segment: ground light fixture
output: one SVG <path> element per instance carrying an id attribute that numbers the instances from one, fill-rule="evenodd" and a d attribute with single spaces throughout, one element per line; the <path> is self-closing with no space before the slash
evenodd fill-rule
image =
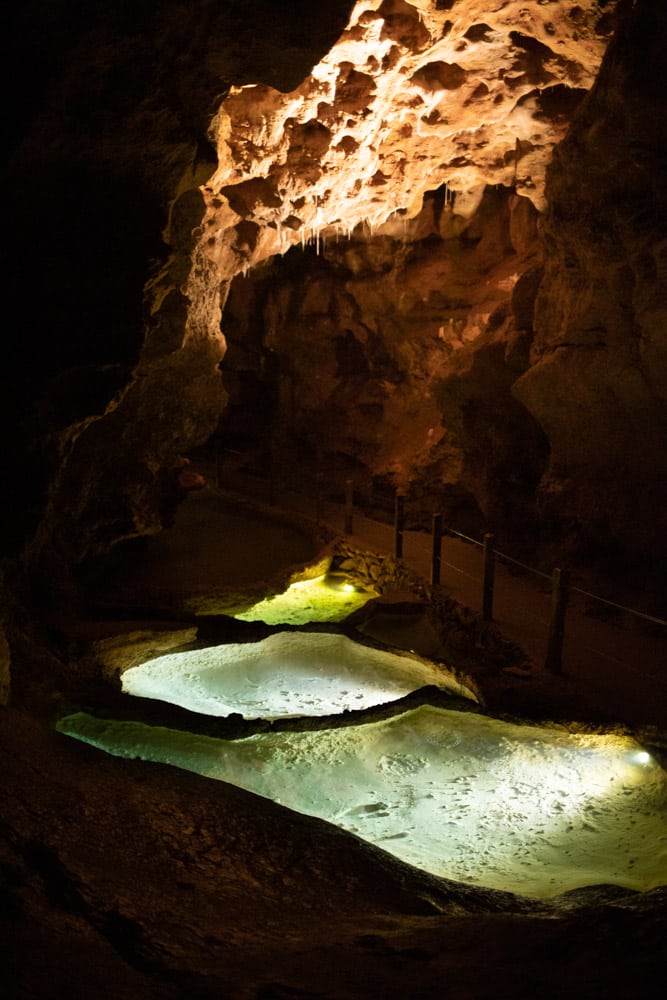
<path id="1" fill-rule="evenodd" d="M 312 579 L 296 581 L 283 592 L 260 601 L 243 611 L 233 614 L 236 619 L 246 621 L 261 621 L 270 625 L 292 624 L 296 625 L 320 622 L 341 622 L 378 594 L 370 588 L 363 588 L 353 583 L 346 577 L 333 574 L 324 574 Z"/>

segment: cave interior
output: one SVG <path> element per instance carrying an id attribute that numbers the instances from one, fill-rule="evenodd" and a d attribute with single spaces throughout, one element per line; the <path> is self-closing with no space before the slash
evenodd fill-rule
<path id="1" fill-rule="evenodd" d="M 297 998 L 387 997 L 649 997 L 665 971 L 666 888 L 586 884 L 547 901 L 427 873 L 339 828 L 229 784 L 154 761 L 109 756 L 55 731 L 54 720 L 80 708 L 103 720 L 116 717 L 227 740 L 271 736 L 275 724 L 231 713 L 214 728 L 175 706 L 129 705 L 120 681 L 123 671 L 171 650 L 264 641 L 277 630 L 247 610 L 295 581 L 346 567 L 351 588 L 376 598 L 392 593 L 398 615 L 427 607 L 426 656 L 446 654 L 492 714 L 552 723 L 589 735 L 601 728 L 650 741 L 656 769 L 667 761 L 667 615 L 667 83 L 667 13 L 661 0 L 337 0 L 321 6 L 306 0 L 159 0 L 139 5 L 29 0 L 6 17 L 14 57 L 6 119 L 5 337 L 0 648 L 3 974 L 10 996 Z M 613 608 L 640 608 L 652 663 L 639 645 L 630 669 L 656 679 L 650 698 L 611 720 L 564 678 L 544 677 L 514 643 L 396 561 L 380 560 L 340 538 L 344 505 L 390 531 L 397 495 L 405 499 L 405 530 L 427 533 L 436 512 L 448 529 L 478 541 L 486 537 L 546 578 L 557 565 Z M 378 646 L 369 613 L 354 607 L 346 624 L 327 618 L 330 633 Z M 291 505 L 300 513 L 268 534 L 266 518 Z M 336 533 L 320 517 L 325 506 L 337 517 Z M 301 720 L 299 739 L 323 726 Z M 655 841 L 656 858 L 667 851 L 667 833 Z"/>

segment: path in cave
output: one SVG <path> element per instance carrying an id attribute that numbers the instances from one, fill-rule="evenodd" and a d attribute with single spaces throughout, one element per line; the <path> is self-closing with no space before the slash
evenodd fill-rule
<path id="1" fill-rule="evenodd" d="M 309 529 L 278 518 L 269 518 L 260 510 L 256 511 L 245 505 L 233 502 L 211 489 L 191 493 L 179 507 L 172 525 L 156 535 L 119 545 L 111 557 L 103 562 L 103 569 L 88 580 L 88 586 L 104 595 L 106 600 L 127 601 L 142 598 L 149 604 L 173 594 L 210 594 L 223 578 L 226 586 L 242 588 L 268 580 L 292 566 L 297 567 L 309 562 L 318 554 L 318 548 Z"/>
<path id="2" fill-rule="evenodd" d="M 662 638 L 645 634 L 587 616 L 574 602 L 567 613 L 563 658 L 563 674 L 574 681 L 585 699 L 617 720 L 667 726 L 667 628 Z M 505 636 L 520 645 L 530 658 L 536 671 L 542 671 L 548 633 L 551 597 L 548 580 L 542 590 L 534 585 L 531 577 L 513 575 L 506 566 L 497 562 L 494 602 L 494 621 Z M 448 536 L 443 542 L 441 580 L 450 596 L 476 611 L 481 609 L 482 554 L 477 547 Z M 406 562 L 427 578 L 430 572 L 431 538 L 424 532 L 406 532 L 404 536 L 404 557 Z M 393 528 L 359 516 L 354 521 L 355 533 L 373 547 L 390 552 L 393 546 Z"/>
<path id="3" fill-rule="evenodd" d="M 573 599 L 567 615 L 563 654 L 563 674 L 583 700 L 606 715 L 610 721 L 667 726 L 667 629 L 639 626 L 625 628 L 617 621 L 605 621 L 586 614 L 583 602 Z M 506 637 L 520 645 L 532 662 L 534 675 L 544 680 L 544 664 L 550 613 L 550 581 L 525 574 L 519 576 L 497 560 L 494 606 L 494 622 Z M 482 585 L 482 555 L 480 547 L 447 536 L 443 539 L 441 581 L 446 593 L 475 612 L 481 609 Z M 392 553 L 394 545 L 394 526 L 373 520 L 354 510 L 353 537 L 356 542 L 376 551 Z M 431 565 L 431 539 L 427 532 L 405 531 L 402 556 L 409 566 L 428 579 Z M 310 516 L 314 514 L 314 502 L 301 494 L 285 490 L 279 493 L 277 501 L 280 508 Z M 321 515 L 332 529 L 343 532 L 345 518 L 343 505 L 328 502 L 322 506 Z M 256 495 L 261 483 L 245 480 L 235 475 L 229 486 Z M 533 682 L 516 676 L 513 681 L 519 687 Z"/>

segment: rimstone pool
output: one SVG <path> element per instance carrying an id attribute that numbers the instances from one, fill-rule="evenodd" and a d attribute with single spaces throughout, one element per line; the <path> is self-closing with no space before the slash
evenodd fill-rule
<path id="1" fill-rule="evenodd" d="M 608 883 L 642 891 L 667 883 L 667 777 L 659 763 L 630 736 L 569 731 L 566 727 L 523 725 L 484 716 L 472 703 L 470 712 L 425 705 L 384 719 L 315 730 L 266 732 L 230 741 L 134 722 L 104 720 L 79 711 L 59 719 L 58 730 L 118 756 L 162 762 L 231 783 L 305 814 L 327 820 L 418 868 L 454 880 L 543 899 L 577 887 Z M 237 711 L 249 718 L 278 718 L 297 715 L 329 715 L 397 699 L 410 690 L 434 683 L 460 696 L 473 697 L 456 679 L 420 660 L 369 648 L 339 636 L 296 633 L 277 634 L 265 645 L 257 643 L 164 656 L 125 673 L 125 690 L 138 695 L 172 701 L 198 713 L 225 715 Z"/>
<path id="2" fill-rule="evenodd" d="M 445 669 L 413 656 L 375 648 L 334 633 L 278 632 L 259 642 L 221 645 L 172 653 L 152 659 L 125 671 L 122 677 L 123 690 L 132 695 L 165 701 L 202 714 L 220 716 L 238 713 L 249 719 L 325 716 L 348 711 L 364 709 L 394 701 L 420 688 L 432 685 L 457 696 L 475 700 L 473 691 Z"/>

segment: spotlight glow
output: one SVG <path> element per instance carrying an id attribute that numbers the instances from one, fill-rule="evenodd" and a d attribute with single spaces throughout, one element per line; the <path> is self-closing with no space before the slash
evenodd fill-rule
<path id="1" fill-rule="evenodd" d="M 350 583 L 337 580 L 333 586 L 331 577 L 324 575 L 311 580 L 297 581 L 281 594 L 262 600 L 245 611 L 233 616 L 239 620 L 248 621 L 262 621 L 270 625 L 289 624 L 305 624 L 315 622 L 340 622 L 375 596 L 374 592 L 360 590 Z"/>
<path id="2" fill-rule="evenodd" d="M 265 733 L 236 741 L 225 741 L 134 723 L 107 722 L 81 713 L 61 719 L 58 730 L 117 755 L 164 762 L 231 783 L 305 814 L 328 820 L 417 867 L 457 881 L 545 898 L 581 886 L 611 883 L 643 891 L 667 883 L 667 777 L 659 766 L 640 770 L 627 760 L 635 750 L 628 737 L 571 734 L 561 729 L 515 725 L 481 716 L 424 706 L 388 720 L 322 731 Z"/>

